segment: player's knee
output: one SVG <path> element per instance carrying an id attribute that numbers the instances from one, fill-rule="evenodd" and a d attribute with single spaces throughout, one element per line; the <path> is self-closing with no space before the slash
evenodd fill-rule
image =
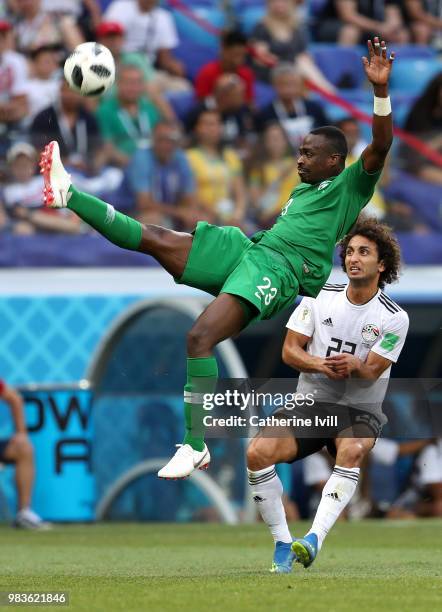
<path id="1" fill-rule="evenodd" d="M 259 438 L 251 441 L 247 450 L 247 465 L 248 469 L 254 471 L 264 469 L 274 464 L 271 450 L 265 439 Z"/>
<path id="2" fill-rule="evenodd" d="M 169 247 L 172 239 L 172 231 L 159 225 L 149 224 L 143 225 L 142 239 L 143 245 L 148 248 L 153 254 L 159 249 L 164 250 Z"/>
<path id="3" fill-rule="evenodd" d="M 187 333 L 187 352 L 190 357 L 195 357 L 202 356 L 213 348 L 213 343 L 211 338 L 210 329 L 202 323 L 198 323 Z"/>
<path id="4" fill-rule="evenodd" d="M 352 443 L 340 448 L 337 455 L 337 460 L 336 462 L 338 466 L 350 468 L 360 466 L 364 457 L 366 453 L 366 450 L 362 442 L 354 440 Z"/>
<path id="5" fill-rule="evenodd" d="M 33 458 L 33 447 L 26 435 L 16 434 L 11 441 L 12 451 L 13 454 L 16 459 L 27 458 Z"/>

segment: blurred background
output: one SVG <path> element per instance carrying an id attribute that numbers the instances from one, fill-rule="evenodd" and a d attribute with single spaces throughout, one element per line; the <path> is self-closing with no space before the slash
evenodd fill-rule
<path id="1" fill-rule="evenodd" d="M 41 203 L 42 182 L 37 165 L 39 149 L 56 138 L 74 183 L 142 221 L 190 231 L 197 220 L 240 226 L 247 234 L 270 227 L 297 182 L 296 157 L 300 141 L 313 127 L 336 124 L 347 134 L 351 164 L 370 140 L 373 94 L 361 68 L 366 39 L 379 33 L 397 53 L 390 86 L 396 137 L 384 174 L 367 210 L 393 227 L 402 248 L 404 267 L 400 282 L 386 290 L 411 316 L 408 339 L 393 377 L 440 379 L 442 370 L 442 4 L 436 0 L 304 0 L 2 0 L 0 12 L 0 378 L 23 393 L 29 437 L 34 447 L 36 474 L 32 505 L 42 517 L 53 521 L 134 520 L 221 520 L 232 523 L 254 519 L 247 489 L 244 460 L 245 439 L 211 440 L 211 471 L 180 483 L 159 482 L 154 474 L 181 439 L 186 331 L 208 300 L 201 292 L 176 285 L 151 258 L 113 247 L 67 210 L 44 210 Z M 442 515 L 442 457 L 440 448 L 419 421 L 409 396 L 397 397 L 397 416 L 410 422 L 410 442 L 394 439 L 394 429 L 371 456 L 359 497 L 349 509 L 350 519 L 366 516 L 400 517 Z M 296 377 L 280 360 L 288 312 L 248 329 L 234 342 L 223 343 L 218 350 L 221 377 Z M 115 87 L 99 100 L 84 98 L 69 90 L 62 76 L 63 60 L 78 43 L 95 39 L 110 48 L 117 62 Z M 326 456 L 281 467 L 289 519 L 310 516 L 331 468 Z M 0 465 L 0 517 L 8 521 L 15 513 L 14 467 Z M 0 406 L 0 440 L 13 434 L 13 424 L 6 404 Z M 331 282 L 346 281 L 336 266 Z"/>

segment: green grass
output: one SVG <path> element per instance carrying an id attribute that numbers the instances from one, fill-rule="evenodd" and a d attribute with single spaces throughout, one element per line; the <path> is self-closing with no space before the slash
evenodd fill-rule
<path id="1" fill-rule="evenodd" d="M 339 523 L 330 534 L 322 552 L 313 566 L 308 571 L 297 565 L 290 576 L 275 576 L 268 573 L 272 552 L 271 540 L 264 525 L 232 527 L 213 524 L 109 524 L 57 527 L 52 532 L 40 533 L 17 531 L 4 527 L 0 527 L 0 591 L 68 591 L 70 596 L 69 610 L 102 611 L 177 611 L 181 612 L 294 611 L 361 612 L 366 611 L 435 611 L 442 607 L 442 521 L 429 520 L 412 522 L 381 522 Z M 307 525 L 293 525 L 294 534 L 302 534 Z"/>

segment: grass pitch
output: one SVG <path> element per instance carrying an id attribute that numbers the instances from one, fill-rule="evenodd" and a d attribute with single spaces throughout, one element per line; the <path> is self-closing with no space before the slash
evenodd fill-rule
<path id="1" fill-rule="evenodd" d="M 308 571 L 296 564 L 290 576 L 269 575 L 273 544 L 263 524 L 235 527 L 213 524 L 108 524 L 56 527 L 52 532 L 40 533 L 17 531 L 4 526 L 0 527 L 0 591 L 69 591 L 69 611 L 170 611 L 179 612 L 294 611 L 359 612 L 366 611 L 433 611 L 442 609 L 442 521 L 428 520 L 411 522 L 379 522 L 339 523 L 329 535 L 323 550 L 314 565 Z M 292 531 L 296 535 L 305 533 L 307 524 L 294 524 Z"/>

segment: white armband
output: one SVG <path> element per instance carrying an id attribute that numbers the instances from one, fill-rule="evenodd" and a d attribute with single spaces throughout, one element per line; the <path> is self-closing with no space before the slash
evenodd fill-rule
<path id="1" fill-rule="evenodd" d="M 380 116 L 388 116 L 392 111 L 390 97 L 382 98 L 374 96 L 374 114 Z"/>

